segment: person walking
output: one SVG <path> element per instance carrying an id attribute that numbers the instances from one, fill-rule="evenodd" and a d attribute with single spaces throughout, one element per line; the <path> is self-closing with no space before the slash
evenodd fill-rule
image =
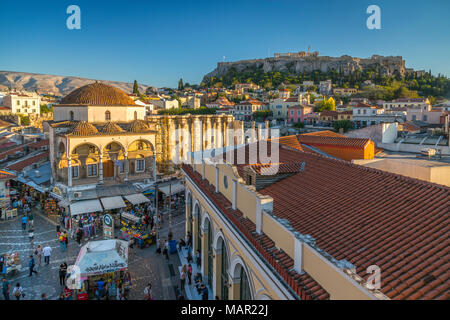
<path id="1" fill-rule="evenodd" d="M 76 234 L 76 240 L 79 246 L 81 246 L 81 242 L 83 235 L 83 230 L 80 228 L 78 228 Z"/>
<path id="2" fill-rule="evenodd" d="M 145 288 L 144 291 L 144 300 L 151 300 L 153 299 L 152 294 L 151 288 L 152 288 L 150 281 Z"/>
<path id="3" fill-rule="evenodd" d="M 187 270 L 188 282 L 190 286 L 192 282 L 192 275 L 193 269 L 191 264 L 189 263 L 187 267 Z"/>
<path id="4" fill-rule="evenodd" d="M 5 300 L 10 300 L 9 294 L 10 290 L 10 284 L 8 280 L 4 277 L 3 276 L 2 283 L 2 289 L 3 295 Z"/>
<path id="5" fill-rule="evenodd" d="M 204 285 L 206 284 L 202 284 L 201 291 L 202 300 L 208 300 L 208 288 Z"/>
<path id="6" fill-rule="evenodd" d="M 31 278 L 33 273 L 38 274 L 38 272 L 34 270 L 35 265 L 35 261 L 33 255 L 30 255 L 29 263 L 28 267 L 29 265 L 29 278 L 30 276 Z"/>
<path id="7" fill-rule="evenodd" d="M 17 300 L 21 300 L 19 299 L 25 296 L 23 289 L 20 284 L 21 283 L 17 283 L 13 290 L 13 295 L 16 299 Z"/>
<path id="8" fill-rule="evenodd" d="M 68 267 L 66 262 L 62 262 L 64 263 L 60 264 L 59 271 L 59 277 L 61 287 L 66 285 L 66 281 L 67 269 Z"/>
<path id="9" fill-rule="evenodd" d="M 61 252 L 64 252 L 66 249 L 66 240 L 64 236 L 64 233 L 61 233 L 59 237 L 60 245 Z"/>
<path id="10" fill-rule="evenodd" d="M 186 271 L 186 265 L 183 265 L 182 270 L 181 268 L 180 278 L 181 288 L 181 292 L 183 292 L 185 288 Z"/>
<path id="11" fill-rule="evenodd" d="M 47 246 L 43 248 L 44 262 L 47 264 L 45 265 L 49 265 L 51 253 L 52 252 L 52 248 L 51 247 L 47 245 Z"/>
<path id="12" fill-rule="evenodd" d="M 163 253 L 166 258 L 167 262 L 169 260 L 168 247 L 168 242 L 166 239 L 164 243 Z"/>
<path id="13" fill-rule="evenodd" d="M 42 249 L 41 245 L 38 245 L 34 252 L 36 256 L 37 260 L 39 266 L 41 266 L 42 258 Z"/>
<path id="14" fill-rule="evenodd" d="M 28 219 L 26 215 L 22 215 L 24 216 L 21 218 L 22 225 L 22 229 L 25 230 L 26 230 L 27 224 Z"/>
<path id="15" fill-rule="evenodd" d="M 69 238 L 66 230 L 65 232 L 64 230 L 63 234 L 65 242 L 65 250 L 67 250 L 68 246 L 68 238 Z"/>
<path id="16" fill-rule="evenodd" d="M 198 268 L 202 267 L 201 266 L 201 255 L 199 250 L 196 250 L 195 258 L 195 262 L 196 262 Z"/>

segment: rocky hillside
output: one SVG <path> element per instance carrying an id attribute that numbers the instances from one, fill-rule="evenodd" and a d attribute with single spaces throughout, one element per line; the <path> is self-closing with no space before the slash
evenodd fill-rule
<path id="1" fill-rule="evenodd" d="M 92 79 L 68 76 L 61 76 L 42 74 L 26 73 L 22 72 L 0 71 L 0 90 L 11 88 L 19 90 L 34 91 L 38 90 L 38 93 L 47 93 L 59 96 L 63 96 L 69 93 L 75 89 L 93 82 L 96 80 Z M 116 87 L 128 93 L 131 93 L 133 88 L 133 83 L 129 83 L 113 81 L 107 81 L 99 80 L 102 82 Z M 145 85 L 140 85 L 139 88 L 140 92 L 145 93 L 149 86 Z"/>
<path id="2" fill-rule="evenodd" d="M 204 81 L 213 77 L 221 77 L 226 75 L 230 72 L 244 72 L 262 70 L 265 72 L 286 72 L 292 74 L 298 74 L 304 72 L 311 72 L 319 70 L 325 73 L 333 70 L 342 73 L 346 75 L 353 72 L 366 70 L 370 68 L 379 70 L 382 75 L 393 75 L 397 73 L 403 75 L 408 71 L 405 67 L 405 62 L 401 56 L 384 56 L 374 55 L 369 58 L 357 58 L 345 55 L 340 57 L 319 56 L 313 57 L 283 57 L 249 60 L 245 60 L 234 62 L 219 62 L 216 69 L 204 76 Z"/>

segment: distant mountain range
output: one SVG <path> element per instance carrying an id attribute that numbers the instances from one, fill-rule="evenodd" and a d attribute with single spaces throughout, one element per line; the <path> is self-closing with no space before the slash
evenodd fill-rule
<path id="1" fill-rule="evenodd" d="M 46 93 L 59 96 L 63 96 L 80 87 L 96 81 L 95 79 L 90 79 L 78 77 L 41 74 L 7 71 L 0 71 L 0 90 L 2 90 L 10 88 L 19 90 L 23 90 L 31 92 L 36 91 L 41 94 Z M 113 81 L 99 80 L 100 82 L 114 86 L 128 93 L 131 93 L 133 89 L 133 83 Z M 150 86 L 140 84 L 139 89 L 141 93 L 145 93 Z"/>

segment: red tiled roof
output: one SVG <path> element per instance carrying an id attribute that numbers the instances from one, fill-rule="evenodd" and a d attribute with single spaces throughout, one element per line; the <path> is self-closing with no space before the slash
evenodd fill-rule
<path id="1" fill-rule="evenodd" d="M 298 151 L 297 161 L 306 161 L 306 168 L 304 172 L 287 178 L 261 190 L 260 193 L 272 196 L 274 200 L 274 213 L 281 218 L 286 218 L 297 231 L 315 237 L 317 245 L 338 260 L 345 259 L 355 265 L 360 276 L 367 278 L 366 268 L 371 265 L 378 265 L 383 273 L 381 291 L 391 299 L 450 299 L 449 269 L 450 249 L 449 231 L 450 188 L 348 163 Z M 285 151 L 280 151 L 280 161 L 283 161 Z"/>
<path id="2" fill-rule="evenodd" d="M 338 116 L 338 112 L 336 111 L 329 111 L 328 110 L 320 112 L 320 116 L 331 116 L 336 117 Z"/>
<path id="3" fill-rule="evenodd" d="M 379 109 L 383 109 L 383 107 L 379 106 L 375 106 L 360 102 L 355 106 L 352 108 L 364 108 Z"/>
<path id="4" fill-rule="evenodd" d="M 298 140 L 303 144 L 312 145 L 327 145 L 340 146 L 350 148 L 364 148 L 370 141 L 370 139 L 358 138 L 339 137 L 335 136 L 325 136 L 303 135 L 297 135 Z"/>
<path id="5" fill-rule="evenodd" d="M 279 151 L 279 161 L 284 163 L 304 161 L 306 165 L 304 171 L 277 182 L 259 191 L 262 195 L 270 195 L 274 200 L 273 214 L 283 219 L 287 219 L 296 231 L 314 237 L 317 246 L 338 260 L 344 259 L 355 265 L 357 273 L 367 280 L 366 268 L 371 265 L 377 265 L 382 270 L 381 285 L 381 292 L 392 299 L 450 299 L 449 269 L 450 265 L 450 214 L 450 188 L 428 182 L 317 155 L 281 147 Z M 249 146 L 245 146 L 247 156 Z"/>
<path id="6" fill-rule="evenodd" d="M 303 149 L 299 141 L 298 140 L 296 135 L 292 135 L 290 136 L 285 136 L 277 138 L 270 139 L 269 141 L 271 141 L 282 144 L 295 149 L 303 151 Z"/>
<path id="7" fill-rule="evenodd" d="M 256 99 L 247 99 L 249 100 L 242 101 L 236 105 L 265 105 L 268 103 L 265 103 Z"/>
<path id="8" fill-rule="evenodd" d="M 307 133 L 301 134 L 304 136 L 318 136 L 335 137 L 340 137 L 345 138 L 345 136 L 338 133 L 334 132 L 330 130 L 322 130 L 324 131 L 320 131 Z"/>
<path id="9" fill-rule="evenodd" d="M 48 139 L 44 139 L 44 140 L 37 141 L 29 144 L 29 147 L 32 148 L 40 148 L 44 146 L 48 146 L 49 145 L 49 141 Z"/>
<path id="10" fill-rule="evenodd" d="M 41 153 L 39 154 L 23 160 L 15 163 L 7 167 L 8 169 L 13 170 L 19 172 L 23 170 L 24 168 L 29 166 L 33 164 L 33 163 L 37 163 L 49 157 L 49 151 L 45 151 L 47 152 Z"/>

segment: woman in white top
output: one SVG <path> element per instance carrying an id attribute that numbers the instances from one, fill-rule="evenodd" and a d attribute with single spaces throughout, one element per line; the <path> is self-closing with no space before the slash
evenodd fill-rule
<path id="1" fill-rule="evenodd" d="M 20 298 L 24 296 L 23 289 L 20 284 L 21 283 L 17 283 L 13 290 L 13 292 L 12 292 L 14 297 L 18 300 L 20 300 Z"/>

